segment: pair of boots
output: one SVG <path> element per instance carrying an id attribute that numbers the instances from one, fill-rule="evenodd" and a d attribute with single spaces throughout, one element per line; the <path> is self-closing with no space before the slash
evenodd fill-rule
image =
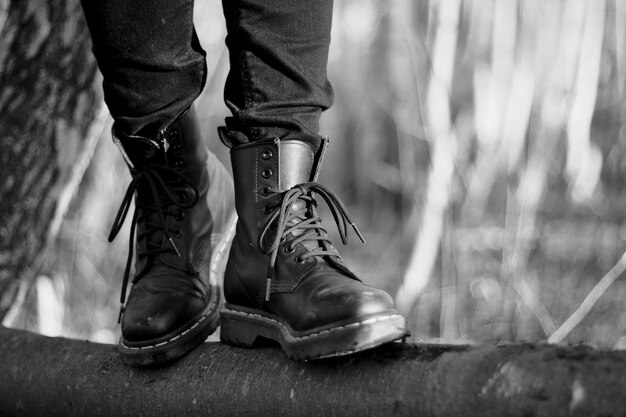
<path id="1" fill-rule="evenodd" d="M 407 336 L 405 320 L 395 309 L 393 300 L 387 293 L 363 284 L 347 267 L 329 239 L 316 210 L 316 196 L 324 200 L 330 208 L 345 244 L 348 225 L 355 228 L 338 198 L 327 188 L 316 182 L 326 145 L 315 155 L 305 143 L 292 140 L 268 139 L 234 146 L 228 131 L 220 130 L 221 140 L 230 146 L 234 177 L 236 210 L 239 217 L 226 268 L 223 287 L 225 302 L 220 312 L 220 290 L 208 281 L 213 220 L 206 199 L 210 181 L 206 168 L 207 153 L 194 113 L 191 108 L 169 127 L 152 137 L 126 136 L 114 130 L 114 139 L 121 148 L 133 178 L 114 223 L 109 240 L 114 239 L 123 224 L 134 194 L 136 207 L 131 226 L 131 246 L 124 278 L 120 317 L 123 333 L 118 347 L 122 360 L 129 365 L 148 365 L 168 362 L 180 357 L 203 342 L 221 324 L 221 340 L 226 343 L 251 347 L 261 338 L 276 340 L 290 359 L 305 360 L 349 354 Z M 125 295 L 133 256 L 133 239 L 136 243 L 135 277 L 127 299 Z"/>

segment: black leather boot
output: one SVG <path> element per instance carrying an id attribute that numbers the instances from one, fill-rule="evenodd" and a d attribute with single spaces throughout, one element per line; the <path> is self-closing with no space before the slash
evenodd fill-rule
<path id="1" fill-rule="evenodd" d="M 118 349 L 125 364 L 141 366 L 162 363 L 177 359 L 200 344 L 216 329 L 218 322 L 219 291 L 209 280 L 211 248 L 212 218 L 207 202 L 209 180 L 206 167 L 207 151 L 196 121 L 194 110 L 190 109 L 166 129 L 151 138 L 138 136 L 125 136 L 114 130 L 114 139 L 120 148 L 131 171 L 132 179 L 109 236 L 111 242 L 120 230 L 134 194 L 136 207 L 132 222 L 129 255 L 122 288 L 120 317 L 122 333 Z M 127 301 L 125 297 L 133 255 L 133 243 L 136 228 L 137 255 L 133 283 Z"/>
<path id="2" fill-rule="evenodd" d="M 323 358 L 348 354 L 402 338 L 408 334 L 405 320 L 396 310 L 392 298 L 387 293 L 364 284 L 348 269 L 329 238 L 316 211 L 316 197 L 321 197 L 329 206 L 345 244 L 348 224 L 358 231 L 349 218 L 340 200 L 326 187 L 315 182 L 327 143 L 327 139 L 316 156 L 305 143 L 292 140 L 262 140 L 233 147 L 228 132 L 222 128 L 220 135 L 223 141 L 230 146 L 234 177 L 236 208 L 239 218 L 226 269 L 224 281 L 225 305 L 221 312 L 221 341 L 242 346 L 252 346 L 261 338 L 276 340 L 290 358 L 300 360 Z"/>

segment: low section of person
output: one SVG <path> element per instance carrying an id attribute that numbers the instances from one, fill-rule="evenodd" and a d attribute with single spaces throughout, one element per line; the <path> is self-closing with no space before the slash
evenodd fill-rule
<path id="1" fill-rule="evenodd" d="M 212 231 L 213 221 L 207 198 L 210 182 L 206 166 L 208 153 L 197 123 L 195 112 L 191 107 L 169 126 L 152 138 L 141 136 L 128 136 L 114 130 L 113 135 L 131 171 L 132 179 L 109 236 L 110 241 L 115 238 L 123 223 L 134 195 L 136 207 L 131 226 L 131 243 L 122 288 L 120 319 L 122 328 L 119 351 L 124 362 L 130 365 L 144 365 L 167 362 L 180 357 L 204 341 L 218 327 L 219 289 L 209 283 Z M 133 254 L 132 241 L 136 240 L 137 254 L 132 288 L 127 300 L 125 296 Z"/>
<path id="2" fill-rule="evenodd" d="M 406 321 L 396 310 L 391 296 L 364 283 L 349 270 L 331 241 L 316 208 L 321 200 L 329 206 L 344 244 L 350 228 L 361 236 L 336 194 L 317 181 L 329 140 L 318 135 L 320 114 L 332 104 L 333 94 L 326 72 L 332 13 L 332 0 L 223 0 L 231 69 L 225 87 L 225 102 L 233 114 L 219 130 L 219 137 L 231 150 L 238 221 L 224 276 L 225 303 L 220 312 L 219 290 L 208 281 L 212 219 L 206 197 L 210 182 L 206 168 L 207 153 L 192 104 L 202 90 L 206 76 L 205 56 L 193 28 L 193 0 L 83 0 L 82 4 L 94 43 L 94 52 L 103 76 L 104 96 L 114 120 L 113 135 L 131 171 L 132 180 L 113 225 L 110 240 L 120 231 L 134 195 L 136 206 L 131 228 L 131 243 L 122 292 L 120 355 L 128 365 L 151 365 L 175 360 L 203 342 L 221 324 L 221 341 L 250 348 L 261 339 L 274 339 L 291 359 L 308 360 L 348 354 L 406 337 Z M 133 256 L 133 243 L 137 248 L 134 278 L 127 299 L 125 294 Z"/>

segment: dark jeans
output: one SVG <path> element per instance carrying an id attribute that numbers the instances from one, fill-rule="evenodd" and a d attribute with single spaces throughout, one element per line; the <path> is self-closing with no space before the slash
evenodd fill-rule
<path id="1" fill-rule="evenodd" d="M 234 115 L 225 121 L 239 142 L 278 137 L 303 140 L 315 147 L 319 142 L 318 130 L 321 112 L 332 104 L 333 94 L 326 72 L 332 13 L 332 0 L 222 0 L 228 33 L 226 40 L 230 56 L 230 69 L 225 88 L 225 102 Z M 206 76 L 205 54 L 198 41 L 193 25 L 193 0 L 82 0 L 82 5 L 92 37 L 96 59 L 104 78 L 103 86 L 106 102 L 118 128 L 128 134 L 151 134 L 167 126 L 192 104 L 203 88 Z"/>

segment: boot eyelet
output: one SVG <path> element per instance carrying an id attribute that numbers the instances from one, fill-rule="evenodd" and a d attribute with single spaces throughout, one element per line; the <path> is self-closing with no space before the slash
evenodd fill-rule
<path id="1" fill-rule="evenodd" d="M 265 207 L 264 205 L 263 212 L 266 214 L 268 214 L 272 212 L 273 211 L 271 206 L 267 205 Z"/>
<path id="2" fill-rule="evenodd" d="M 273 173 L 271 169 L 267 168 L 262 170 L 261 175 L 262 178 L 267 179 L 271 177 Z"/>
<path id="3" fill-rule="evenodd" d="M 268 149 L 264 149 L 262 152 L 261 156 L 263 160 L 269 160 L 273 155 L 272 151 Z"/>
<path id="4" fill-rule="evenodd" d="M 180 211 L 180 212 L 176 214 L 175 219 L 178 221 L 180 221 L 184 220 L 185 216 L 185 212 L 184 211 Z"/>
<path id="5" fill-rule="evenodd" d="M 289 245 L 284 248 L 284 253 L 286 254 L 290 254 L 295 252 L 295 247 L 292 247 Z"/>
<path id="6" fill-rule="evenodd" d="M 299 256 L 295 258 L 295 262 L 299 264 L 304 264 L 306 260 L 300 256 Z"/>
<path id="7" fill-rule="evenodd" d="M 182 231 L 180 229 L 176 229 L 176 231 L 175 229 L 172 235 L 175 238 L 180 238 L 182 235 Z"/>
<path id="8" fill-rule="evenodd" d="M 270 188 L 266 186 L 265 186 L 260 189 L 260 194 L 263 196 L 268 196 L 270 193 Z"/>

